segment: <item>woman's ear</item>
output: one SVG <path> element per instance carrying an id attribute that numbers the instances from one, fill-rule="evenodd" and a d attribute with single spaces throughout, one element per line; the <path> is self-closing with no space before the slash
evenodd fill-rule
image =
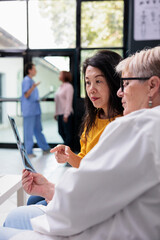
<path id="1" fill-rule="evenodd" d="M 149 88 L 149 92 L 151 97 L 153 97 L 155 94 L 160 92 L 160 78 L 157 76 L 153 76 L 148 80 Z"/>

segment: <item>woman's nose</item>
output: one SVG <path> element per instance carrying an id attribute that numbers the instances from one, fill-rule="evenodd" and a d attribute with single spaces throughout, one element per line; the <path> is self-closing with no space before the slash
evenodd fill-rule
<path id="1" fill-rule="evenodd" d="M 122 98 L 124 93 L 123 92 L 121 88 L 122 87 L 120 87 L 117 92 L 117 96 L 121 98 Z"/>
<path id="2" fill-rule="evenodd" d="M 92 85 L 91 83 L 90 87 L 90 91 L 91 93 L 96 91 L 96 89 L 93 83 Z"/>

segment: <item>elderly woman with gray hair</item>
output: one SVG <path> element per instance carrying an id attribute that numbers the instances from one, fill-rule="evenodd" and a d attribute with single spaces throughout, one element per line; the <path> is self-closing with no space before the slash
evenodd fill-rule
<path id="1" fill-rule="evenodd" d="M 66 239 L 75 240 L 96 239 L 117 240 L 121 239 L 126 240 L 160 240 L 160 234 L 160 136 L 159 132 L 160 120 L 160 46 L 155 48 L 141 51 L 125 59 L 117 66 L 117 70 L 121 75 L 121 86 L 117 93 L 119 97 L 121 97 L 124 110 L 124 117 L 118 118 L 107 126 L 103 132 L 96 146 L 85 156 L 78 169 L 69 169 L 64 175 L 62 180 L 56 187 L 40 174 L 23 171 L 22 181 L 25 191 L 29 190 L 34 194 L 39 194 L 51 201 L 48 206 L 41 208 L 35 205 L 18 208 L 11 213 L 7 218 L 5 222 L 5 227 L 0 228 L 0 239 L 5 240 L 11 238 L 13 240 L 62 240 Z M 18 229 L 21 221 L 23 224 L 23 230 Z"/>

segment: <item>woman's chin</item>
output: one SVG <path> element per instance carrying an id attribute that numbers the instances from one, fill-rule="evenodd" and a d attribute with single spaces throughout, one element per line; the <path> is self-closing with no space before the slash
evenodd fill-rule
<path id="1" fill-rule="evenodd" d="M 124 107 L 123 114 L 123 115 L 127 115 L 128 113 L 127 109 L 125 108 Z"/>
<path id="2" fill-rule="evenodd" d="M 96 104 L 93 102 L 92 102 L 94 107 L 97 108 L 99 108 L 98 104 Z"/>
<path id="3" fill-rule="evenodd" d="M 123 111 L 123 115 L 126 115 L 134 111 L 137 111 L 132 109 L 133 110 L 130 109 L 129 111 L 126 107 Z"/>

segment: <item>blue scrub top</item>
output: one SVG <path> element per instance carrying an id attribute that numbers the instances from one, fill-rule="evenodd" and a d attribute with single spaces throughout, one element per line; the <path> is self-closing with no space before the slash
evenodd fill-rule
<path id="1" fill-rule="evenodd" d="M 41 114 L 40 104 L 39 101 L 39 96 L 38 89 L 36 86 L 35 88 L 28 99 L 24 95 L 32 86 L 34 83 L 34 82 L 30 77 L 26 76 L 25 76 L 22 83 L 22 90 L 21 105 L 21 109 L 23 117 L 25 117 L 39 115 Z"/>

